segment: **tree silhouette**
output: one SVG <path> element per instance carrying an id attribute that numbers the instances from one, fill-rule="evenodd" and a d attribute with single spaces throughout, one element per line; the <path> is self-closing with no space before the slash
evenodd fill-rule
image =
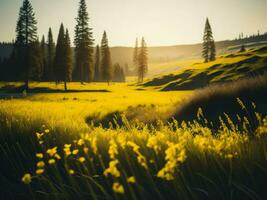
<path id="1" fill-rule="evenodd" d="M 204 58 L 204 62 L 214 61 L 216 58 L 216 49 L 214 40 L 212 30 L 208 19 L 207 17 L 206 21 L 204 33 L 203 40 L 203 44 L 202 57 Z"/>
<path id="2" fill-rule="evenodd" d="M 123 68 L 118 64 L 118 63 L 114 65 L 113 77 L 113 81 L 116 82 L 125 82 L 125 76 Z"/>
<path id="3" fill-rule="evenodd" d="M 101 63 L 100 56 L 100 49 L 98 44 L 96 47 L 95 57 L 95 61 L 94 66 L 95 66 L 94 73 L 94 81 L 96 82 L 101 81 L 101 74 L 100 63 L 101 65 L 100 61 Z"/>
<path id="4" fill-rule="evenodd" d="M 101 65 L 102 77 L 105 82 L 106 80 L 109 86 L 109 83 L 112 79 L 112 64 L 110 50 L 108 45 L 108 41 L 106 31 L 104 31 L 101 43 Z"/>
<path id="5" fill-rule="evenodd" d="M 139 52 L 138 61 L 138 80 L 139 82 L 143 82 L 143 80 L 147 72 L 148 68 L 148 55 L 147 50 L 146 43 L 144 39 L 145 38 L 142 38 L 141 45 Z"/>
<path id="6" fill-rule="evenodd" d="M 54 64 L 54 71 L 55 79 L 56 83 L 60 83 L 58 82 L 63 81 L 65 80 L 64 72 L 65 72 L 66 53 L 65 46 L 65 33 L 64 26 L 65 25 L 61 24 L 59 32 L 57 41 L 55 57 Z"/>
<path id="7" fill-rule="evenodd" d="M 47 55 L 45 39 L 44 35 L 42 36 L 41 45 L 41 58 L 42 62 L 41 69 L 41 79 L 44 79 L 44 69 L 48 68 L 47 67 Z"/>
<path id="8" fill-rule="evenodd" d="M 65 60 L 64 77 L 64 86 L 66 92 L 67 90 L 67 82 L 72 80 L 72 67 L 73 63 L 72 58 L 72 53 L 70 39 L 68 29 L 66 29 L 65 40 L 64 47 L 65 45 Z"/>
<path id="9" fill-rule="evenodd" d="M 32 75 L 31 73 L 35 70 L 31 68 L 36 66 L 31 65 L 31 63 L 35 62 L 30 60 L 31 59 L 35 59 L 33 55 L 29 55 L 34 52 L 31 48 L 34 48 L 35 45 L 33 45 L 37 40 L 37 21 L 36 21 L 34 12 L 31 4 L 28 0 L 24 0 L 19 12 L 19 17 L 17 22 L 16 31 L 16 38 L 15 47 L 14 49 L 17 61 L 17 64 L 20 65 L 22 78 L 24 79 L 25 83 L 25 89 L 28 90 L 29 86 L 29 79 L 30 79 Z"/>
<path id="10" fill-rule="evenodd" d="M 42 78 L 42 72 L 43 64 L 42 55 L 41 46 L 39 40 L 36 41 L 31 43 L 30 42 L 29 54 L 30 58 L 29 61 L 29 69 L 31 70 L 30 73 L 32 77 L 33 80 L 40 81 Z"/>
<path id="11" fill-rule="evenodd" d="M 77 25 L 76 23 L 75 32 L 75 38 L 74 42 L 75 46 L 76 70 L 76 75 L 79 80 L 80 80 L 82 84 L 84 81 L 92 81 L 93 77 L 93 60 L 94 42 L 92 34 L 92 29 L 90 28 L 88 23 L 89 19 L 87 8 L 85 0 L 81 0 L 79 5 L 78 16 L 76 19 Z"/>
<path id="12" fill-rule="evenodd" d="M 136 38 L 135 46 L 133 54 L 133 59 L 134 69 L 137 69 L 138 67 L 138 38 Z"/>
<path id="13" fill-rule="evenodd" d="M 242 45 L 239 52 L 242 53 L 240 52 L 245 52 L 246 50 L 245 45 L 243 43 Z"/>
<path id="14" fill-rule="evenodd" d="M 52 30 L 50 27 L 48 32 L 47 47 L 47 64 L 45 70 L 45 80 L 52 81 L 54 81 L 54 70 L 53 68 L 54 64 L 55 50 L 55 44 L 53 38 Z"/>

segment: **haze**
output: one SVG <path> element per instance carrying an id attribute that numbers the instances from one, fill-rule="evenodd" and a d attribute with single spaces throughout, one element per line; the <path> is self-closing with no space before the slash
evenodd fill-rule
<path id="1" fill-rule="evenodd" d="M 202 41 L 205 18 L 209 16 L 213 30 L 215 39 L 218 40 L 232 39 L 238 36 L 239 33 L 250 34 L 267 31 L 267 14 L 266 10 L 267 6 L 267 0 L 261 0 L 197 0 L 87 0 L 87 4 L 90 17 L 90 26 L 93 28 L 95 43 L 100 43 L 100 39 L 104 30 L 107 30 L 109 41 L 111 46 L 133 46 L 136 37 L 144 36 L 149 46 L 158 46 L 182 44 L 197 43 Z M 77 12 L 79 0 L 31 0 L 38 22 L 38 31 L 39 35 L 47 35 L 48 27 L 52 27 L 55 39 L 58 32 L 59 26 L 61 22 L 69 29 L 72 39 L 74 35 L 75 19 Z M 15 38 L 15 28 L 19 9 L 22 3 L 22 0 L 0 0 L 0 41 L 10 41 Z"/>

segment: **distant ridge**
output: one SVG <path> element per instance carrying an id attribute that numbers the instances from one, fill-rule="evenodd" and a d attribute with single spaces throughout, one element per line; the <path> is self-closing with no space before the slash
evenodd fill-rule
<path id="1" fill-rule="evenodd" d="M 202 46 L 201 42 L 196 44 L 180 45 L 166 46 L 150 47 L 148 48 L 149 54 L 149 63 L 161 63 L 173 61 L 181 59 L 197 58 L 201 56 Z M 222 55 L 220 54 L 231 53 L 236 52 L 242 44 L 248 47 L 255 47 L 267 44 L 267 32 L 266 34 L 253 36 L 246 38 L 242 39 L 228 40 L 220 41 L 216 42 L 217 54 Z M 128 64 L 130 66 L 132 65 L 132 61 L 133 49 L 132 47 L 114 46 L 116 47 L 111 47 L 111 51 L 112 59 L 113 63 L 119 63 L 122 65 Z M 0 58 L 5 58 L 9 56 L 12 51 L 12 47 L 11 43 L 7 44 L 0 43 Z"/>

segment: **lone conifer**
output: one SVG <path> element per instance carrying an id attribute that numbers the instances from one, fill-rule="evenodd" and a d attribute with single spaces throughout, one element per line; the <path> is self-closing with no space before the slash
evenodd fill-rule
<path id="1" fill-rule="evenodd" d="M 47 64 L 44 72 L 45 74 L 45 80 L 52 81 L 54 80 L 54 70 L 53 68 L 54 64 L 55 50 L 55 44 L 53 38 L 52 30 L 50 27 L 49 29 L 47 43 Z"/>
<path id="2" fill-rule="evenodd" d="M 94 81 L 96 82 L 101 81 L 101 76 L 100 61 L 101 63 L 100 56 L 100 49 L 98 44 L 96 47 L 95 57 L 95 61 L 94 66 L 95 67 L 94 74 Z"/>
<path id="3" fill-rule="evenodd" d="M 71 47 L 69 33 L 67 28 L 65 36 L 65 60 L 64 77 L 64 87 L 66 92 L 67 90 L 67 82 L 72 80 L 72 67 L 73 63 L 72 58 L 72 52 Z"/>
<path id="4" fill-rule="evenodd" d="M 104 31 L 104 32 L 101 43 L 101 65 L 102 77 L 105 82 L 106 80 L 109 86 L 109 83 L 112 79 L 112 64 L 110 50 L 108 45 L 108 41 L 106 31 Z"/>
<path id="5" fill-rule="evenodd" d="M 75 41 L 74 39 L 75 48 L 76 68 L 75 73 L 77 77 L 81 82 L 82 83 L 85 81 L 92 81 L 93 77 L 93 54 L 94 48 L 93 46 L 94 42 L 92 34 L 92 29 L 90 28 L 88 23 L 89 19 L 87 8 L 85 0 L 80 0 L 79 8 L 78 12 L 78 16 L 76 19 L 77 25 L 76 23 L 75 32 Z"/>
<path id="6" fill-rule="evenodd" d="M 30 68 L 35 66 L 31 65 L 32 61 L 29 59 L 33 59 L 33 55 L 29 55 L 34 52 L 30 49 L 34 46 L 33 43 L 37 41 L 37 21 L 36 21 L 34 12 L 31 4 L 28 0 L 24 0 L 19 12 L 19 17 L 17 22 L 16 31 L 15 53 L 16 54 L 17 64 L 20 65 L 22 78 L 24 79 L 25 83 L 25 89 L 28 90 L 29 86 L 29 79 L 30 79 L 32 75 L 31 73 L 35 70 Z"/>
<path id="7" fill-rule="evenodd" d="M 65 80 L 64 72 L 65 72 L 66 53 L 65 46 L 65 32 L 63 24 L 61 24 L 59 32 L 57 41 L 55 57 L 54 64 L 54 71 L 55 79 L 56 83 L 60 83 L 58 82 L 63 81 Z"/>
<path id="8" fill-rule="evenodd" d="M 216 58 L 216 49 L 214 40 L 212 30 L 208 19 L 207 17 L 206 21 L 204 33 L 203 40 L 203 46 L 202 57 L 204 58 L 204 62 L 214 61 Z"/>
<path id="9" fill-rule="evenodd" d="M 136 38 L 135 46 L 133 55 L 133 59 L 134 69 L 137 69 L 138 65 L 138 38 Z"/>
<path id="10" fill-rule="evenodd" d="M 147 72 L 148 68 L 148 55 L 147 50 L 146 43 L 144 39 L 145 38 L 142 38 L 141 45 L 139 52 L 138 61 L 138 80 L 139 82 L 143 82 L 143 80 Z"/>

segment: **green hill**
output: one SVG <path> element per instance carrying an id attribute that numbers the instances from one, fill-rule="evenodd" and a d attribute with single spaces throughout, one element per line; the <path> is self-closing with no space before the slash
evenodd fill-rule
<path id="1" fill-rule="evenodd" d="M 186 65 L 188 65 L 188 60 L 192 60 L 194 62 L 199 62 L 199 58 L 201 57 L 202 47 L 202 43 L 197 44 L 179 45 L 169 46 L 148 47 L 148 53 L 149 58 L 148 77 L 152 77 L 157 76 L 163 74 L 172 73 L 182 68 Z M 254 36 L 242 39 L 220 41 L 216 42 L 217 54 L 220 55 L 232 53 L 237 52 L 240 48 L 241 44 L 251 48 L 253 47 L 257 47 L 267 44 L 267 32 L 266 34 Z M 123 66 L 127 63 L 131 69 L 132 65 L 132 58 L 134 49 L 131 47 L 125 47 L 121 46 L 119 47 L 112 47 L 111 50 L 112 62 L 121 64 Z M 0 58 L 8 57 L 12 51 L 12 44 L 4 44 L 0 43 Z"/>
<path id="2" fill-rule="evenodd" d="M 250 49 L 249 51 L 242 53 L 227 54 L 219 57 L 216 61 L 207 63 L 196 63 L 182 70 L 180 70 L 176 73 L 163 76 L 155 78 L 143 84 L 143 86 L 150 86 L 159 87 L 162 91 L 177 90 L 189 90 L 201 88 L 211 84 L 225 82 L 233 81 L 247 77 L 251 77 L 263 74 L 267 69 L 267 46 L 254 49 Z"/>

